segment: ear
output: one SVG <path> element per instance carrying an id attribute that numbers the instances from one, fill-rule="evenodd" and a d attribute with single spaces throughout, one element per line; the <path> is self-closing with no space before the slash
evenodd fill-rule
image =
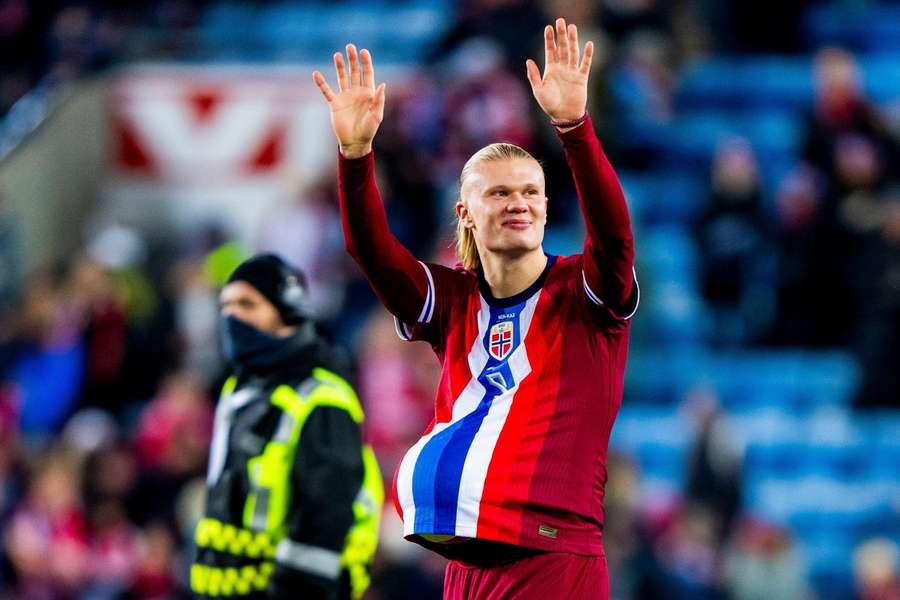
<path id="1" fill-rule="evenodd" d="M 470 228 L 474 227 L 474 223 L 465 204 L 459 198 L 454 208 L 460 221 L 464 223 L 465 227 Z"/>

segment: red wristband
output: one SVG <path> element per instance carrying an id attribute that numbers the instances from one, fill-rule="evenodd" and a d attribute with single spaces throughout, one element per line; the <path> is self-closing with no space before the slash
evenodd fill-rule
<path id="1" fill-rule="evenodd" d="M 574 127 L 581 124 L 586 121 L 589 115 L 586 110 L 585 113 L 580 117 L 576 119 L 568 120 L 551 120 L 552 125 L 558 128 L 569 128 Z"/>

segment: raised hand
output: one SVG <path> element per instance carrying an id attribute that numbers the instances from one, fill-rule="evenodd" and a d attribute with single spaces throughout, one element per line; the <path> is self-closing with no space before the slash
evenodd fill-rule
<path id="1" fill-rule="evenodd" d="M 343 55 L 339 52 L 334 54 L 334 64 L 337 76 L 339 90 L 336 95 L 329 86 L 324 76 L 318 71 L 313 71 L 313 79 L 330 106 L 332 126 L 339 143 L 342 155 L 347 158 L 358 158 L 369 153 L 372 148 L 372 142 L 383 118 L 385 102 L 385 83 L 380 84 L 376 89 L 374 82 L 374 68 L 372 58 L 368 50 L 364 49 L 358 54 L 354 45 L 348 44 L 346 48 L 349 76 L 346 70 Z"/>
<path id="2" fill-rule="evenodd" d="M 579 48 L 577 27 L 571 24 L 567 26 L 564 19 L 558 18 L 554 26 L 548 25 L 544 29 L 545 52 L 545 64 L 543 77 L 541 77 L 537 64 L 531 59 L 526 60 L 527 74 L 535 98 L 543 110 L 551 119 L 561 121 L 578 119 L 585 113 L 587 98 L 587 85 L 594 48 L 592 41 L 585 44 L 583 56 L 579 62 Z"/>

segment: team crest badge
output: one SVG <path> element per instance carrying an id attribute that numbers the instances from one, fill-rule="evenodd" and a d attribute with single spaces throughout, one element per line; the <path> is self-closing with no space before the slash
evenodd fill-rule
<path id="1" fill-rule="evenodd" d="M 513 347 L 513 323 L 510 321 L 502 321 L 492 326 L 490 330 L 489 345 L 489 351 L 490 355 L 499 361 L 504 360 L 510 353 Z"/>

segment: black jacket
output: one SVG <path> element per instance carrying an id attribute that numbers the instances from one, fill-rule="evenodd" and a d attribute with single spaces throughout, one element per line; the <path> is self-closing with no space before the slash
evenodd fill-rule
<path id="1" fill-rule="evenodd" d="M 283 411 L 271 402 L 272 391 L 283 384 L 298 390 L 311 376 L 313 368 L 320 367 L 342 375 L 347 373 L 346 360 L 318 336 L 298 336 L 289 341 L 296 348 L 270 365 L 248 369 L 235 364 L 236 387 L 229 397 L 242 399 L 235 409 L 227 409 L 221 405 L 229 399 L 223 396 L 218 408 L 208 484 L 205 518 L 243 528 L 245 504 L 250 490 L 248 461 L 262 452 L 267 442 L 275 436 Z M 291 467 L 290 492 L 286 521 L 287 538 L 296 543 L 340 553 L 344 547 L 346 535 L 354 522 L 352 506 L 363 480 L 361 428 L 344 409 L 319 406 L 310 414 L 303 427 Z M 336 581 L 283 564 L 276 560 L 265 590 L 231 596 L 243 598 L 303 598 L 307 600 L 349 598 L 349 581 L 346 571 Z M 262 560 L 198 546 L 195 563 L 222 569 L 257 564 Z M 227 429 L 227 442 L 221 443 L 217 458 L 216 444 L 222 428 Z M 220 592 L 207 596 L 219 598 L 230 596 Z M 221 468 L 213 466 L 218 459 Z"/>

